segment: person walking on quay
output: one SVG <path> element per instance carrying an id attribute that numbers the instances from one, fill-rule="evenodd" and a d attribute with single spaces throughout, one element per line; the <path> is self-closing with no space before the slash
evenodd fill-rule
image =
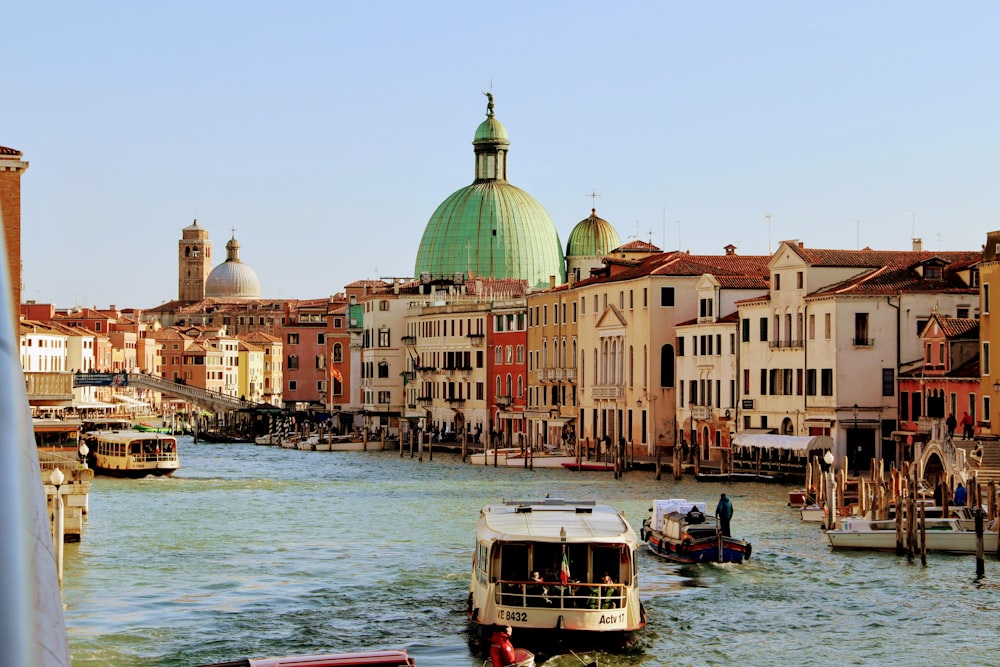
<path id="1" fill-rule="evenodd" d="M 966 410 L 963 415 L 961 422 L 963 429 L 963 439 L 970 440 L 974 438 L 973 423 L 973 419 Z"/>
<path id="2" fill-rule="evenodd" d="M 719 522 L 721 532 L 724 537 L 731 537 L 731 529 L 730 524 L 733 513 L 733 507 L 731 502 L 727 497 L 725 493 L 722 493 L 715 511 L 715 515 Z"/>
<path id="3" fill-rule="evenodd" d="M 954 413 L 950 413 L 947 418 L 945 424 L 946 424 L 948 437 L 949 440 L 953 439 L 954 433 L 957 426 L 957 421 Z"/>
<path id="4" fill-rule="evenodd" d="M 965 506 L 967 499 L 967 492 L 965 488 L 961 482 L 959 482 L 955 490 L 954 495 L 954 502 L 955 506 Z"/>

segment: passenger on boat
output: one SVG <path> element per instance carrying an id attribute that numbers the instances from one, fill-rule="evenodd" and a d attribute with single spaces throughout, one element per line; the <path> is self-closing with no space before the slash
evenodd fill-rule
<path id="1" fill-rule="evenodd" d="M 514 648 L 510 640 L 512 629 L 510 626 L 505 626 L 496 628 L 491 637 L 490 659 L 495 667 L 507 667 L 516 663 Z"/>
<path id="2" fill-rule="evenodd" d="M 552 604 L 549 596 L 549 588 L 545 585 L 538 571 L 531 572 L 530 580 L 535 583 L 528 586 L 527 590 L 528 596 L 528 602 L 529 606 L 542 606 Z"/>

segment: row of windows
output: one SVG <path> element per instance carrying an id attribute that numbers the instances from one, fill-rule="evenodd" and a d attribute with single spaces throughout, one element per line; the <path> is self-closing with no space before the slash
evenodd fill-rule
<path id="1" fill-rule="evenodd" d="M 419 399 L 439 399 L 460 401 L 464 400 L 485 400 L 485 386 L 483 382 L 476 382 L 474 386 L 475 392 L 474 399 L 472 394 L 473 384 L 469 382 L 451 382 L 447 381 L 435 382 L 424 381 L 420 383 Z"/>
<path id="2" fill-rule="evenodd" d="M 704 335 L 690 336 L 691 346 L 691 352 L 692 356 L 721 356 L 723 352 L 722 334 L 708 334 Z M 685 337 L 677 337 L 677 357 L 685 356 Z M 730 334 L 728 354 L 735 354 L 735 334 Z"/>
<path id="3" fill-rule="evenodd" d="M 290 370 L 297 370 L 301 367 L 300 362 L 300 357 L 297 355 L 288 355 L 286 359 L 286 367 Z M 325 355 L 316 355 L 314 358 L 314 368 L 320 370 L 326 368 L 326 359 Z"/>
<path id="4" fill-rule="evenodd" d="M 447 370 L 473 370 L 471 351 L 432 351 L 416 358 L 415 365 L 419 368 L 430 370 L 440 368 Z M 475 355 L 475 369 L 483 368 L 484 355 L 482 350 L 476 350 Z"/>
<path id="5" fill-rule="evenodd" d="M 461 337 L 479 335 L 483 335 L 483 318 L 452 318 L 450 319 L 439 319 L 423 321 L 416 323 L 419 336 L 423 338 L 438 338 L 448 336 L 457 336 Z M 523 330 L 523 314 L 518 315 L 521 326 L 518 330 Z M 496 329 L 502 332 L 504 329 Z M 505 329 L 508 331 L 515 329 Z"/>
<path id="6" fill-rule="evenodd" d="M 960 407 L 958 403 L 958 393 L 950 393 L 948 405 L 944 405 L 944 393 L 935 389 L 926 393 L 918 391 L 914 392 L 901 391 L 899 398 L 899 420 L 905 422 L 910 421 L 915 422 L 925 415 L 932 418 L 944 418 L 946 414 L 955 415 L 963 411 L 967 411 L 975 422 L 977 411 L 977 393 L 969 393 L 967 402 Z M 990 415 L 990 396 L 983 396 L 983 415 Z"/>
<path id="7" fill-rule="evenodd" d="M 494 362 L 496 365 L 509 364 L 524 364 L 524 353 L 525 349 L 523 345 L 516 345 L 516 362 L 515 359 L 515 346 L 509 345 L 504 346 L 498 345 L 494 348 L 495 354 Z"/>

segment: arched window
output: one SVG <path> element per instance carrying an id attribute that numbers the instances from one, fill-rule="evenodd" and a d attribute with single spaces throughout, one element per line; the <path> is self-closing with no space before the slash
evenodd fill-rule
<path id="1" fill-rule="evenodd" d="M 523 396 L 523 383 L 524 379 L 522 375 L 518 375 L 517 382 L 517 397 L 520 398 Z"/>
<path id="2" fill-rule="evenodd" d="M 671 344 L 666 344 L 661 347 L 660 372 L 660 387 L 674 387 L 675 380 L 674 377 L 674 348 Z"/>
<path id="3" fill-rule="evenodd" d="M 342 362 L 342 344 L 336 343 L 333 347 L 333 362 Z"/>

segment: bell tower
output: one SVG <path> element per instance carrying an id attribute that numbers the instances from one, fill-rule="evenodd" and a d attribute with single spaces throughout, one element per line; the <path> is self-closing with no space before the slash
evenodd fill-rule
<path id="1" fill-rule="evenodd" d="M 192 224 L 182 229 L 182 238 L 179 242 L 178 269 L 179 269 L 178 300 L 189 302 L 199 301 L 203 299 L 205 294 L 205 282 L 211 270 L 211 256 L 212 244 L 208 237 L 208 230 L 198 225 L 196 218 Z"/>
<path id="2" fill-rule="evenodd" d="M 23 173 L 28 167 L 28 162 L 22 160 L 22 153 L 15 149 L 0 146 L 0 219 L 3 223 L 4 237 L 6 249 L 14 318 L 14 323 L 18 321 L 21 299 L 21 195 L 20 180 Z"/>

